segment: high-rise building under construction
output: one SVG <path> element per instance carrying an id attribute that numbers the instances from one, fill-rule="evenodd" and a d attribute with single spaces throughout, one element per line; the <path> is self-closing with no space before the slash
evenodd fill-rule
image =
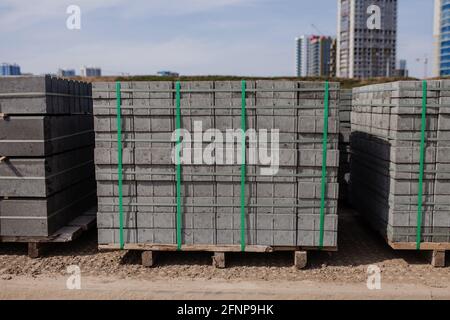
<path id="1" fill-rule="evenodd" d="M 393 75 L 396 64 L 397 24 L 397 0 L 338 0 L 337 52 L 337 76 L 345 78 L 357 78 L 388 77 Z"/>
<path id="2" fill-rule="evenodd" d="M 303 36 L 296 38 L 296 75 L 299 77 L 303 77 L 312 76 L 310 77 L 326 76 L 330 76 L 330 71 L 331 49 L 333 41 L 332 37 L 313 35 L 303 35 Z"/>

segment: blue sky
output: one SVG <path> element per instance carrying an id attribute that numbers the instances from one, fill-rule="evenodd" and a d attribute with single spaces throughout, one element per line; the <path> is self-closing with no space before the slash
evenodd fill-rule
<path id="1" fill-rule="evenodd" d="M 199 74 L 214 74 L 268 76 L 286 76 L 295 74 L 295 37 L 301 34 L 317 33 L 310 25 L 315 24 L 324 34 L 336 36 L 337 0 L 122 0 L 0 0 L 0 62 L 15 62 L 21 65 L 23 71 L 37 74 L 57 71 L 58 67 L 79 69 L 83 65 L 101 66 L 105 74 L 129 73 L 134 74 L 153 74 L 160 70 L 174 70 L 186 75 Z M 433 59 L 433 0 L 399 0 L 398 58 L 405 58 L 413 76 L 424 77 L 424 64 L 415 60 L 426 56 Z M 74 31 L 66 29 L 66 8 L 72 4 L 81 6 L 81 30 Z M 427 74 L 431 75 L 431 60 Z"/>

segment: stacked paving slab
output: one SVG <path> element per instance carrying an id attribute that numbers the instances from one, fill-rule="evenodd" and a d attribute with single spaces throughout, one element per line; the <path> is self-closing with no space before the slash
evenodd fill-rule
<path id="1" fill-rule="evenodd" d="M 352 151 L 351 166 L 351 201 L 356 207 L 389 242 L 416 242 L 416 235 L 418 208 L 422 99 L 422 81 L 408 81 L 367 86 L 353 90 L 352 128 L 351 147 Z M 450 107 L 450 81 L 429 81 L 427 93 L 427 110 L 423 197 L 422 242 L 450 242 Z"/>
<path id="2" fill-rule="evenodd" d="M 248 164 L 246 168 L 245 201 L 246 207 L 246 245 L 253 245 L 318 247 L 320 235 L 320 211 L 325 84 L 318 82 L 275 81 L 247 81 L 247 128 L 267 129 L 269 142 L 271 138 L 270 129 L 280 129 L 280 163 L 278 173 L 272 176 L 261 175 L 261 166 Z M 177 203 L 176 198 L 176 167 L 171 156 L 176 144 L 171 142 L 176 123 L 175 82 L 127 82 L 122 84 L 122 107 L 124 243 L 155 244 L 176 244 Z M 183 162 L 182 167 L 182 243 L 188 245 L 240 245 L 241 209 L 241 164 L 204 164 L 190 165 Z M 119 244 L 119 210 L 116 87 L 116 83 L 93 83 L 96 144 L 95 152 L 99 210 L 98 214 L 99 244 Z M 194 121 L 201 121 L 203 131 L 214 128 L 225 134 L 226 130 L 241 128 L 241 82 L 233 81 L 181 82 L 181 127 L 192 133 Z M 339 84 L 331 83 L 330 88 L 329 133 L 324 234 L 324 247 L 335 247 L 337 240 L 337 216 L 339 151 L 338 146 L 339 122 L 338 106 Z M 235 142 L 236 156 L 240 153 L 240 142 Z M 204 142 L 203 149 L 209 144 Z"/>
<path id="3" fill-rule="evenodd" d="M 348 199 L 348 192 L 350 176 L 350 146 L 351 124 L 352 95 L 352 89 L 341 89 L 340 93 L 339 114 L 340 131 L 339 142 L 340 160 L 338 182 L 339 180 L 339 200 L 345 203 Z"/>
<path id="4" fill-rule="evenodd" d="M 12 77 L 0 78 L 0 156 L 1 160 L 0 165 L 0 237 L 46 237 L 51 236 L 68 223 L 94 205 L 96 201 L 95 189 L 94 142 L 91 90 L 91 85 L 82 82 L 65 80 L 46 76 L 36 77 Z"/>

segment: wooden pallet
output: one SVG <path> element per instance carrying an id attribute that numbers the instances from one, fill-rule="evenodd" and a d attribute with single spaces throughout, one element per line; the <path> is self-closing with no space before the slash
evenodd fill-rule
<path id="1" fill-rule="evenodd" d="M 233 253 L 242 252 L 240 245 L 182 245 L 181 250 L 178 250 L 177 245 L 142 244 L 125 244 L 123 249 L 126 250 L 142 251 L 142 264 L 147 267 L 153 267 L 157 258 L 158 252 L 173 252 L 177 251 L 190 252 L 213 252 L 212 265 L 217 268 L 226 268 L 226 253 Z M 294 265 L 299 269 L 305 268 L 307 264 L 307 252 L 317 250 L 319 249 L 315 247 L 275 246 L 264 246 L 250 245 L 246 247 L 244 252 L 253 253 L 268 253 L 284 251 L 285 252 L 290 251 L 294 253 Z M 104 245 L 99 245 L 99 250 L 119 250 L 121 249 L 119 244 L 108 244 Z M 337 247 L 326 247 L 321 250 L 324 251 L 337 251 Z"/>
<path id="2" fill-rule="evenodd" d="M 28 256 L 31 258 L 37 258 L 41 256 L 45 248 L 45 244 L 56 243 L 66 243 L 74 241 L 78 238 L 85 232 L 95 226 L 97 210 L 96 208 L 92 208 L 73 220 L 66 226 L 60 229 L 52 235 L 47 237 L 38 237 L 16 236 L 0 236 L 0 243 L 28 243 Z"/>
<path id="3" fill-rule="evenodd" d="M 424 251 L 429 254 L 430 262 L 433 267 L 446 267 L 446 251 L 450 251 L 450 243 L 436 243 L 424 242 L 426 243 L 421 243 L 421 247 L 420 251 Z M 408 242 L 392 242 L 388 240 L 387 241 L 390 247 L 395 250 L 417 250 L 416 243 Z"/>

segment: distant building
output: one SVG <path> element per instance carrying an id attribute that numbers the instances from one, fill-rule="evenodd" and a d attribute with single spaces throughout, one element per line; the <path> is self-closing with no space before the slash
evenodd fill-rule
<path id="1" fill-rule="evenodd" d="M 174 72 L 170 71 L 161 71 L 157 72 L 157 75 L 167 77 L 179 77 L 179 73 Z"/>
<path id="2" fill-rule="evenodd" d="M 102 75 L 102 73 L 101 68 L 95 67 L 87 67 L 85 66 L 81 68 L 80 73 L 82 77 L 101 77 Z"/>
<path id="3" fill-rule="evenodd" d="M 296 73 L 298 77 L 315 76 L 330 76 L 330 69 L 331 49 L 333 40 L 331 37 L 312 35 L 304 35 L 296 39 Z"/>
<path id="4" fill-rule="evenodd" d="M 2 63 L 0 66 L 0 76 L 14 76 L 21 75 L 21 70 L 19 65 L 15 64 Z"/>
<path id="5" fill-rule="evenodd" d="M 435 59 L 434 66 L 433 70 L 434 76 L 450 76 L 450 0 L 435 0 L 435 16 L 434 27 L 435 49 Z"/>
<path id="6" fill-rule="evenodd" d="M 73 69 L 59 69 L 57 73 L 57 76 L 62 77 L 72 77 L 76 76 L 76 71 Z"/>
<path id="7" fill-rule="evenodd" d="M 345 78 L 360 78 L 387 77 L 392 75 L 396 64 L 397 20 L 397 0 L 338 0 L 337 52 L 337 76 Z M 368 22 L 372 16 L 377 16 L 377 11 L 373 8 L 380 8 L 379 16 L 381 20 L 379 28 L 375 24 L 374 28 L 369 28 Z M 376 7 L 371 8 L 374 4 Z"/>
<path id="8" fill-rule="evenodd" d="M 400 59 L 397 67 L 394 73 L 394 76 L 399 77 L 405 77 L 405 78 L 409 76 L 409 72 L 407 68 L 407 61 L 403 59 L 401 61 Z"/>
<path id="9" fill-rule="evenodd" d="M 308 60 L 309 46 L 310 42 L 309 41 L 310 35 L 303 35 L 300 37 L 296 38 L 296 73 L 297 77 L 304 77 L 308 76 Z"/>
<path id="10" fill-rule="evenodd" d="M 310 73 L 311 76 L 330 76 L 330 68 L 331 48 L 333 40 L 331 37 L 319 36 L 313 36 L 311 39 L 311 53 L 309 57 L 309 61 Z"/>
<path id="11" fill-rule="evenodd" d="M 330 56 L 330 77 L 336 77 L 337 75 L 337 40 L 335 39 L 334 38 L 331 45 Z"/>

